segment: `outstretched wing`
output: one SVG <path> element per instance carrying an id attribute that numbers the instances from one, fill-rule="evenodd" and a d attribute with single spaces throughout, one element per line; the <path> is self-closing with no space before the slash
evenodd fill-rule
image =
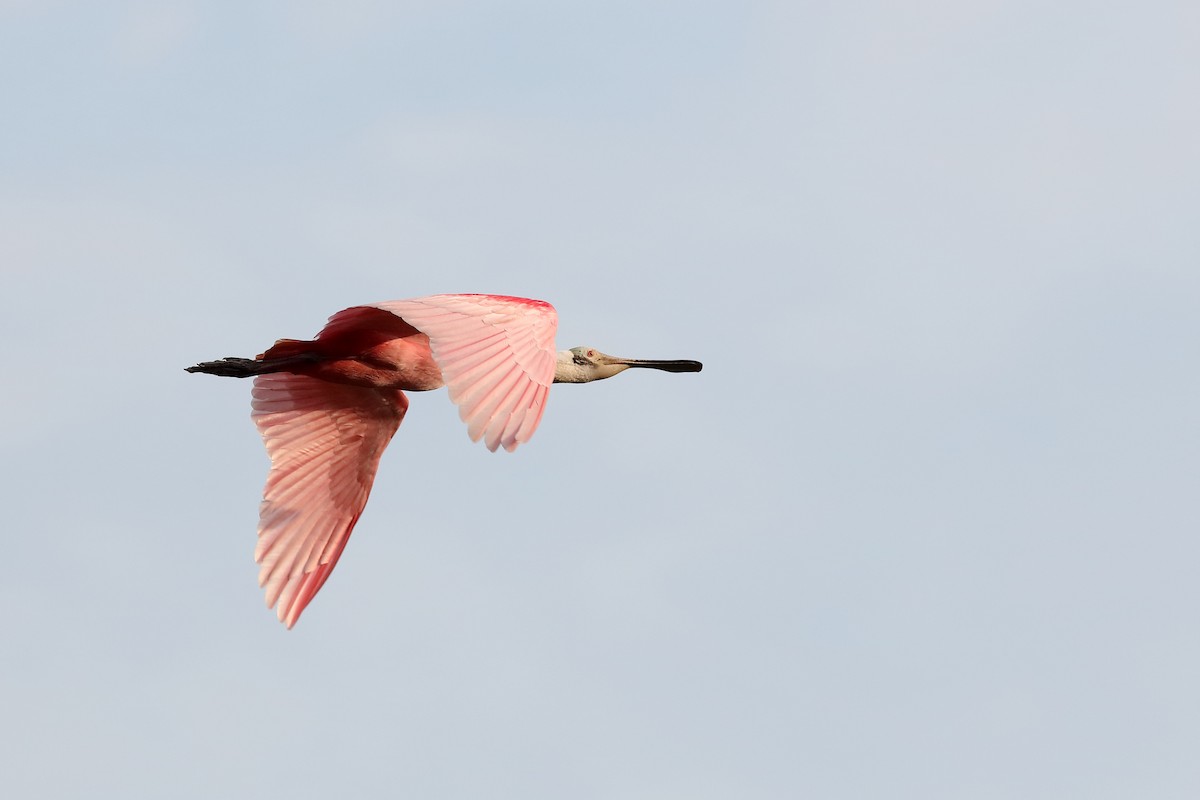
<path id="1" fill-rule="evenodd" d="M 302 375 L 275 373 L 255 377 L 252 415 L 272 463 L 261 506 L 255 561 L 260 564 L 259 584 L 265 587 L 267 607 L 277 607 L 278 618 L 290 629 L 333 570 L 366 503 L 382 452 L 400 425 L 409 403 L 402 392 L 331 383 Z"/>
<path id="2" fill-rule="evenodd" d="M 400 317 L 429 338 L 432 353 L 473 442 L 482 438 L 492 452 L 501 446 L 510 452 L 530 438 L 540 422 L 555 372 L 554 338 L 558 315 L 549 303 L 516 297 L 470 294 L 437 296 L 372 304 Z"/>

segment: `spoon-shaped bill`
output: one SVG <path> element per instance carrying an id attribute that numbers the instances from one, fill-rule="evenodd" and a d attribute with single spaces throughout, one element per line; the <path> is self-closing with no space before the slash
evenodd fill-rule
<path id="1" fill-rule="evenodd" d="M 674 373 L 697 372 L 701 371 L 703 366 L 700 361 L 682 359 L 668 360 L 626 359 L 620 358 L 613 358 L 612 363 L 623 364 L 630 367 L 651 368 Z"/>

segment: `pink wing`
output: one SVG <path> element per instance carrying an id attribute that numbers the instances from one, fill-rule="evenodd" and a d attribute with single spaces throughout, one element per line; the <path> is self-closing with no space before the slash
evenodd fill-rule
<path id="1" fill-rule="evenodd" d="M 382 452 L 398 428 L 409 404 L 403 392 L 336 384 L 300 375 L 273 373 L 254 378 L 252 417 L 262 436 L 272 464 L 262 501 L 255 559 L 260 565 L 259 584 L 265 586 L 267 607 L 277 607 L 278 618 L 290 629 L 333 570 L 367 501 Z"/>
<path id="2" fill-rule="evenodd" d="M 372 306 L 392 312 L 429 337 L 432 354 L 448 387 L 450 399 L 459 406 L 461 419 L 468 424 L 468 433 L 473 442 L 483 438 L 490 451 L 502 446 L 510 452 L 530 438 L 540 422 L 555 371 L 554 337 L 558 320 L 552 305 L 541 301 L 495 295 L 438 295 L 429 297 L 379 303 Z"/>

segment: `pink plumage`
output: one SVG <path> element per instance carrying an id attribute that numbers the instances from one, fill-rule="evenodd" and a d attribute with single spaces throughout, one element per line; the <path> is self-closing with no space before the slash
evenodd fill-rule
<path id="1" fill-rule="evenodd" d="M 395 314 L 428 336 L 433 357 L 473 441 L 483 438 L 488 449 L 494 452 L 500 445 L 510 452 L 530 438 L 540 422 L 555 373 L 554 337 L 558 318 L 552 305 L 541 301 L 490 295 L 440 295 L 428 298 L 380 303 L 373 306 Z"/>
<path id="2" fill-rule="evenodd" d="M 435 296 L 352 307 L 333 315 L 314 341 L 283 339 L 254 359 L 232 358 L 198 364 L 187 371 L 254 379 L 252 415 L 272 462 L 261 505 L 256 558 L 267 604 L 290 629 L 332 572 L 367 501 L 382 453 L 409 409 L 405 391 L 427 391 L 446 385 L 473 442 L 482 439 L 489 450 L 514 450 L 532 437 L 543 415 L 552 382 L 585 382 L 608 377 L 633 366 L 679 372 L 700 370 L 699 362 L 619 359 L 585 347 L 555 354 L 556 311 L 546 302 L 515 297 L 473 294 Z"/>
<path id="3" fill-rule="evenodd" d="M 261 505 L 255 561 L 260 564 L 259 585 L 265 587 L 267 607 L 277 607 L 278 618 L 291 628 L 332 571 L 366 503 L 382 453 L 397 430 L 409 405 L 403 392 L 332 383 L 303 375 L 274 373 L 256 376 L 251 413 L 272 463 Z"/>

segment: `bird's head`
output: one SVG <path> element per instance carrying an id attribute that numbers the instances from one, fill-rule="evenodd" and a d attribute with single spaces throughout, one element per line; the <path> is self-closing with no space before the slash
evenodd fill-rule
<path id="1" fill-rule="evenodd" d="M 701 362 L 690 360 L 649 360 L 620 358 L 603 353 L 591 347 L 581 346 L 558 352 L 554 383 L 583 383 L 610 377 L 630 368 L 649 368 L 672 372 L 699 372 L 702 368 Z"/>

